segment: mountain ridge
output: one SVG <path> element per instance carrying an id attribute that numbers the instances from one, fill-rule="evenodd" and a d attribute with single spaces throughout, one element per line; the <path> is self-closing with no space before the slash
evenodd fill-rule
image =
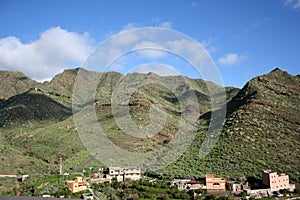
<path id="1" fill-rule="evenodd" d="M 241 89 L 226 87 L 227 98 L 227 113 L 223 130 L 218 142 L 211 152 L 204 158 L 199 159 L 199 149 L 205 137 L 205 132 L 209 124 L 209 118 L 200 118 L 198 130 L 193 145 L 176 163 L 171 164 L 159 172 L 170 175 L 196 176 L 211 173 L 218 175 L 234 177 L 245 176 L 260 177 L 261 170 L 269 168 L 289 174 L 292 180 L 299 180 L 300 152 L 298 146 L 300 142 L 300 119 L 298 102 L 300 98 L 299 90 L 300 86 L 300 75 L 293 76 L 279 69 L 275 69 L 269 73 L 252 79 Z M 97 111 L 98 120 L 107 133 L 107 137 L 117 145 L 129 151 L 140 152 L 154 151 L 158 146 L 166 145 L 174 136 L 173 132 L 177 130 L 180 111 L 175 95 L 168 89 L 155 84 L 140 88 L 134 92 L 129 102 L 129 109 L 132 120 L 139 126 L 145 126 L 150 123 L 148 114 L 151 104 L 159 103 L 164 106 L 169 118 L 166 126 L 160 133 L 153 137 L 145 140 L 136 139 L 125 134 L 117 126 L 114 121 L 111 110 L 111 93 L 120 78 L 124 78 L 124 75 L 114 72 L 104 73 L 97 87 L 96 100 L 88 106 L 94 106 Z M 44 120 L 34 123 L 25 123 L 8 127 L 0 128 L 1 137 L 5 137 L 2 143 L 4 150 L 0 150 L 0 157 L 7 160 L 4 153 L 6 148 L 12 148 L 18 155 L 17 159 L 24 159 L 23 154 L 26 154 L 26 158 L 37 164 L 42 171 L 56 170 L 60 155 L 65 163 L 64 170 L 78 166 L 83 159 L 82 154 L 86 157 L 89 155 L 80 141 L 76 132 L 76 128 L 70 115 L 68 115 L 57 122 Z M 55 77 L 53 81 L 43 84 L 20 84 L 23 88 L 31 86 L 31 92 L 39 93 L 61 105 L 67 108 L 71 108 L 72 85 L 79 69 L 65 71 Z M 209 116 L 210 106 L 210 99 L 208 91 L 203 80 L 186 79 L 196 92 L 202 116 Z M 13 167 L 1 166 L 13 171 L 20 167 L 20 162 L 10 164 Z M 62 137 L 62 144 L 57 148 L 51 149 L 51 145 L 58 146 L 55 137 Z M 150 78 L 156 74 L 137 74 L 143 78 Z M 0 104 L 0 114 L 2 105 L 7 104 L 7 99 L 1 99 Z M 33 170 L 23 165 L 23 170 L 30 172 Z M 30 135 L 35 136 L 32 141 L 28 140 Z M 11 144 L 18 144 L 18 148 L 10 145 Z M 170 80 L 174 81 L 177 77 L 171 77 Z M 13 94 L 18 90 L 11 90 Z M 25 139 L 30 142 L 25 144 Z M 20 135 L 21 126 L 23 131 Z"/>
<path id="2" fill-rule="evenodd" d="M 80 70 L 90 76 L 98 76 L 99 80 L 97 88 L 95 100 L 98 104 L 109 105 L 111 100 L 111 94 L 119 79 L 121 78 L 133 76 L 139 76 L 143 79 L 150 77 L 156 77 L 163 80 L 176 82 L 177 79 L 182 80 L 181 76 L 160 76 L 154 73 L 143 74 L 141 73 L 130 73 L 126 76 L 115 71 L 101 73 L 87 70 L 83 68 L 77 68 L 73 69 L 67 69 L 53 77 L 51 81 L 46 81 L 42 83 L 36 82 L 25 75 L 19 72 L 0 71 L 0 80 L 2 80 L 3 89 L 0 89 L 0 96 L 2 96 L 1 101 L 5 101 L 14 96 L 27 93 L 29 91 L 38 91 L 62 105 L 71 109 L 72 107 L 72 99 L 73 87 L 77 74 Z M 201 113 L 206 112 L 209 108 L 210 95 L 206 85 L 208 84 L 214 87 L 221 87 L 201 79 L 192 79 L 185 77 L 183 77 L 193 88 L 199 99 Z M 225 88 L 228 94 L 228 100 L 233 97 L 238 90 L 237 88 L 229 87 L 230 88 Z M 153 94 L 153 90 L 147 92 L 144 87 L 142 92 L 146 98 L 151 99 L 151 91 Z M 157 90 L 161 90 L 156 86 L 151 89 Z M 17 84 L 19 79 L 22 80 L 21 84 Z M 8 80 L 4 79 L 8 76 Z M 146 101 L 141 99 L 141 102 Z M 13 82 L 10 84 L 7 82 Z"/>

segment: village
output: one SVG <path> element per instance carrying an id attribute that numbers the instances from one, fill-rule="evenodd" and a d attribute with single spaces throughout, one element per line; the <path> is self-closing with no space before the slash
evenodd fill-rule
<path id="1" fill-rule="evenodd" d="M 214 174 L 206 174 L 204 177 L 194 178 L 167 180 L 163 180 L 169 189 L 182 194 L 189 194 L 189 196 L 183 196 L 181 195 L 179 199 L 190 197 L 189 199 L 207 199 L 208 195 L 210 197 L 236 199 L 249 199 L 274 198 L 299 199 L 300 185 L 299 183 L 292 184 L 290 181 L 289 175 L 283 173 L 279 173 L 269 170 L 263 170 L 260 180 L 253 181 L 245 179 L 233 180 L 222 177 L 215 177 Z M 101 187 L 104 185 L 108 185 L 119 184 L 119 188 L 121 184 L 130 183 L 139 183 L 143 182 L 153 186 L 155 188 L 155 182 L 163 181 L 156 177 L 149 176 L 140 169 L 135 167 L 119 167 L 97 168 L 90 167 L 88 172 L 85 170 L 79 173 L 74 173 L 74 178 L 70 180 L 63 178 L 64 182 L 63 181 L 64 186 L 70 194 L 80 194 L 80 198 L 85 199 L 104 199 L 100 196 L 105 195 Z M 25 175 L 20 176 L 5 174 L 7 175 L 1 174 L 0 178 L 17 178 L 20 183 L 26 183 L 26 180 L 31 176 Z M 60 167 L 60 171 L 58 177 L 71 177 L 68 172 L 63 173 Z M 49 198 L 50 197 L 57 197 L 50 194 L 42 194 L 41 197 Z M 61 195 L 58 198 L 68 198 L 71 196 Z M 18 190 L 15 195 L 17 196 L 22 195 Z"/>
<path id="2" fill-rule="evenodd" d="M 204 194 L 219 197 L 231 197 L 235 199 L 256 199 L 278 197 L 289 199 L 298 199 L 297 193 L 299 193 L 299 184 L 294 184 L 290 183 L 289 175 L 281 173 L 279 174 L 270 170 L 263 170 L 260 182 L 250 182 L 246 180 L 235 181 L 220 177 L 216 177 L 212 174 L 207 174 L 203 177 L 196 179 L 177 179 L 168 181 L 168 188 L 175 189 L 181 192 L 189 193 L 193 192 L 194 199 L 208 199 L 200 197 Z M 136 182 L 146 180 L 150 183 L 153 183 L 159 179 L 155 178 L 151 178 L 144 176 L 141 169 L 133 167 L 109 167 L 105 169 L 99 168 L 97 173 L 92 173 L 87 176 L 77 176 L 72 180 L 66 180 L 65 185 L 71 193 L 82 193 L 81 198 L 84 199 L 102 199 L 94 193 L 92 185 L 111 184 L 114 182 L 120 183 L 127 182 Z M 61 175 L 64 176 L 69 175 L 67 172 Z M 43 197 L 51 197 L 51 195 L 43 195 Z M 65 198 L 64 196 L 60 196 L 61 198 Z"/>
<path id="3" fill-rule="evenodd" d="M 285 174 L 279 174 L 270 170 L 264 170 L 262 173 L 262 185 L 257 185 L 261 187 L 252 190 L 248 182 L 245 181 L 241 182 L 231 181 L 221 177 L 216 177 L 212 174 L 206 174 L 204 178 L 196 179 L 198 180 L 186 179 L 179 179 L 173 180 L 169 182 L 169 187 L 172 188 L 174 187 L 179 190 L 189 191 L 202 190 L 206 190 L 207 193 L 218 196 L 237 196 L 244 192 L 245 192 L 247 198 L 279 197 L 283 197 L 280 191 L 296 192 L 296 188 L 299 193 L 299 184 L 291 184 L 289 180 L 289 176 Z M 111 183 L 114 179 L 119 182 L 128 181 L 138 181 L 143 178 L 142 174 L 140 169 L 132 167 L 109 167 L 101 173 L 95 173 L 91 174 L 88 181 L 84 181 L 82 177 L 77 177 L 73 180 L 67 181 L 66 182 L 67 187 L 73 192 L 78 192 L 83 191 L 88 189 L 90 184 Z M 155 181 L 154 179 L 149 181 Z"/>

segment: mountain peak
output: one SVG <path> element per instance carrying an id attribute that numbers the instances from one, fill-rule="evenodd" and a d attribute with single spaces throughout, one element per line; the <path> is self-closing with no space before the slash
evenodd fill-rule
<path id="1" fill-rule="evenodd" d="M 264 75 L 256 77 L 249 81 L 245 85 L 231 101 L 228 106 L 228 112 L 230 113 L 242 106 L 246 106 L 249 102 L 253 102 L 253 99 L 258 100 L 267 104 L 276 104 L 274 100 L 278 101 L 278 105 L 282 100 L 282 102 L 286 101 L 285 96 L 293 96 L 300 93 L 296 91 L 300 89 L 300 80 L 295 76 L 291 75 L 285 71 L 275 67 L 275 69 L 268 73 Z"/>
<path id="2" fill-rule="evenodd" d="M 279 68 L 277 67 L 271 71 L 271 73 L 274 72 L 282 72 L 284 71 Z"/>
<path id="3" fill-rule="evenodd" d="M 277 67 L 270 72 L 271 73 L 265 74 L 268 75 L 278 75 L 291 76 L 288 72 L 281 69 Z"/>
<path id="4" fill-rule="evenodd" d="M 0 94 L 0 98 L 5 99 L 7 99 L 12 96 L 25 92 L 33 87 L 34 87 L 39 84 L 38 83 L 22 73 L 17 71 L 18 72 L 15 72 L 0 70 L 0 79 L 1 85 Z"/>

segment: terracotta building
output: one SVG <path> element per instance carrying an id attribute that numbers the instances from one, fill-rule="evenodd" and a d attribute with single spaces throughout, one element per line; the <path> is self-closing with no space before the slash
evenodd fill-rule
<path id="1" fill-rule="evenodd" d="M 289 180 L 289 176 L 285 174 L 282 174 L 278 175 L 277 172 L 273 172 L 270 170 L 264 170 L 262 174 L 263 184 L 267 186 L 269 186 L 271 191 L 277 191 L 281 189 L 289 189 L 290 187 Z"/>
<path id="2" fill-rule="evenodd" d="M 206 182 L 206 189 L 209 190 L 225 190 L 226 182 L 227 181 L 223 178 L 215 178 L 213 174 L 206 174 L 205 178 Z"/>

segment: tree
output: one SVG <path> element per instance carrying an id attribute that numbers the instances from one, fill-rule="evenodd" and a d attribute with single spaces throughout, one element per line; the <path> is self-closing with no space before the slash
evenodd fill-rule
<path id="1" fill-rule="evenodd" d="M 215 195 L 207 195 L 205 198 L 205 200 L 216 200 L 217 199 Z"/>
<path id="2" fill-rule="evenodd" d="M 112 188 L 117 189 L 120 187 L 120 184 L 116 178 L 113 178 L 111 184 Z"/>

